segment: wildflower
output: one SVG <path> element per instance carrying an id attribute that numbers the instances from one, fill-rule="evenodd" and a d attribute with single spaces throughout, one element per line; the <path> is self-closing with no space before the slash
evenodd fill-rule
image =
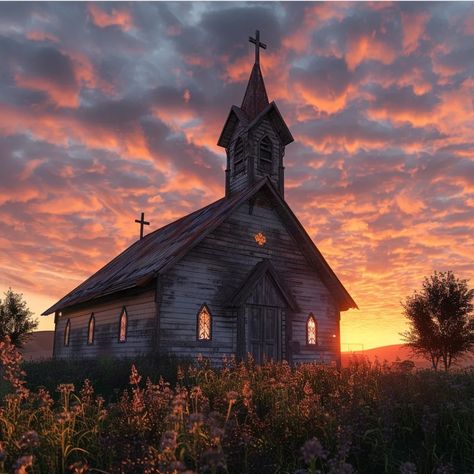
<path id="1" fill-rule="evenodd" d="M 308 382 L 305 382 L 303 389 L 304 395 L 309 398 L 310 397 L 314 394 L 313 390 Z"/>
<path id="2" fill-rule="evenodd" d="M 191 397 L 194 398 L 198 398 L 202 397 L 203 393 L 201 388 L 198 386 L 196 386 L 192 388 L 191 393 Z"/>
<path id="3" fill-rule="evenodd" d="M 160 447 L 161 445 L 161 450 L 175 450 L 177 446 L 177 433 L 174 431 L 165 431 L 162 436 Z"/>
<path id="4" fill-rule="evenodd" d="M 400 465 L 399 472 L 401 474 L 416 474 L 417 472 L 416 465 L 410 462 L 405 462 Z"/>
<path id="5" fill-rule="evenodd" d="M 190 432 L 195 432 L 202 426 L 204 422 L 204 418 L 202 414 L 200 413 L 192 413 L 189 417 L 189 426 Z"/>
<path id="6" fill-rule="evenodd" d="M 234 403 L 237 399 L 239 395 L 236 391 L 228 391 L 226 395 L 229 402 Z"/>
<path id="7" fill-rule="evenodd" d="M 307 441 L 301 449 L 302 455 L 305 463 L 309 465 L 312 461 L 319 458 L 321 459 L 325 459 L 327 455 L 325 450 L 317 438 L 313 436 L 313 438 Z"/>
<path id="8" fill-rule="evenodd" d="M 70 395 L 69 394 L 75 391 L 75 387 L 74 384 L 59 384 L 56 391 L 60 393 L 66 398 Z"/>
<path id="9" fill-rule="evenodd" d="M 217 448 L 218 447 L 214 447 L 207 450 L 202 454 L 201 459 L 201 466 L 204 471 L 209 471 L 214 472 L 220 469 L 226 469 L 226 464 L 224 455 L 221 449 Z"/>
<path id="10" fill-rule="evenodd" d="M 83 385 L 80 391 L 81 401 L 84 403 L 91 403 L 94 392 L 92 385 L 89 379 L 85 379 L 83 383 Z"/>
<path id="11" fill-rule="evenodd" d="M 19 446 L 23 449 L 30 448 L 34 448 L 38 446 L 39 444 L 39 437 L 37 432 L 35 431 L 29 431 L 25 433 L 24 433 L 21 438 L 19 442 Z"/>
<path id="12" fill-rule="evenodd" d="M 68 470 L 76 474 L 85 474 L 89 471 L 90 467 L 87 461 L 78 461 L 68 466 Z"/>
<path id="13" fill-rule="evenodd" d="M 351 464 L 347 463 L 343 461 L 336 461 L 332 460 L 332 463 L 330 460 L 329 464 L 330 468 L 329 470 L 329 474 L 353 474 L 356 472 Z"/>
<path id="14" fill-rule="evenodd" d="M 39 401 L 39 404 L 41 408 L 50 408 L 54 403 L 54 402 L 48 391 L 43 387 L 39 387 L 38 390 L 37 396 Z"/>
<path id="15" fill-rule="evenodd" d="M 23 456 L 17 459 L 13 467 L 14 471 L 14 474 L 26 474 L 28 473 L 27 469 L 33 466 L 33 456 L 31 455 L 26 455 L 28 456 Z"/>
<path id="16" fill-rule="evenodd" d="M 132 364 L 131 370 L 130 381 L 130 385 L 138 385 L 140 382 L 142 378 L 138 373 L 138 372 L 134 364 Z"/>
<path id="17" fill-rule="evenodd" d="M 435 471 L 435 474 L 455 474 L 455 471 L 452 465 L 450 464 L 442 464 L 438 465 Z"/>

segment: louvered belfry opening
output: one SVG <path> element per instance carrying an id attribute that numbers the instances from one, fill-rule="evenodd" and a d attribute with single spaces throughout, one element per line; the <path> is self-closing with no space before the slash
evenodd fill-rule
<path id="1" fill-rule="evenodd" d="M 273 164 L 272 157 L 272 143 L 268 137 L 264 137 L 260 142 L 259 151 L 259 166 L 261 170 L 265 173 L 272 173 Z"/>
<path id="2" fill-rule="evenodd" d="M 244 153 L 244 147 L 242 138 L 239 137 L 236 142 L 234 149 L 234 175 L 240 174 L 241 173 L 245 170 Z"/>

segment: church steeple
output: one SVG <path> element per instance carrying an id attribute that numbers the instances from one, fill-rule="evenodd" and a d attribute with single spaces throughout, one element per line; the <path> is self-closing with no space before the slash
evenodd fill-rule
<path id="1" fill-rule="evenodd" d="M 218 144 L 226 149 L 227 157 L 226 180 L 226 197 L 235 192 L 250 186 L 259 179 L 267 176 L 272 180 L 282 196 L 284 195 L 284 172 L 283 159 L 286 145 L 292 142 L 293 138 L 280 113 L 275 103 L 269 102 L 260 66 L 260 48 L 266 49 L 266 44 L 260 42 L 260 35 L 257 29 L 255 38 L 249 37 L 249 41 L 255 45 L 255 60 L 244 96 L 241 107 L 233 105 L 219 139 Z"/>
<path id="2" fill-rule="evenodd" d="M 260 42 L 260 33 L 257 29 L 255 38 L 249 37 L 249 41 L 255 44 L 255 63 L 253 67 L 242 103 L 241 108 L 251 120 L 257 116 L 261 112 L 269 105 L 268 97 L 266 91 L 262 73 L 260 67 L 260 48 L 266 49 L 266 44 Z"/>

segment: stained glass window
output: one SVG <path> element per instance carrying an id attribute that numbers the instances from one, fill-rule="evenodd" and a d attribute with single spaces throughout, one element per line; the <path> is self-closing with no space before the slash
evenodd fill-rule
<path id="1" fill-rule="evenodd" d="M 92 314 L 89 321 L 88 329 L 88 333 L 87 342 L 89 345 L 93 344 L 94 340 L 95 323 L 95 319 L 94 314 Z"/>
<path id="2" fill-rule="evenodd" d="M 64 346 L 69 346 L 70 338 L 70 332 L 71 324 L 69 319 L 68 319 L 65 327 L 64 334 Z"/>
<path id="3" fill-rule="evenodd" d="M 125 306 L 122 310 L 120 317 L 119 324 L 119 342 L 126 342 L 128 318 Z"/>
<path id="4" fill-rule="evenodd" d="M 307 325 L 306 329 L 307 335 L 307 344 L 310 345 L 316 345 L 317 343 L 317 325 L 315 317 L 311 314 L 310 314 L 307 320 Z"/>
<path id="5" fill-rule="evenodd" d="M 200 310 L 198 314 L 197 328 L 197 332 L 198 340 L 211 340 L 211 316 L 209 310 L 205 304 Z"/>

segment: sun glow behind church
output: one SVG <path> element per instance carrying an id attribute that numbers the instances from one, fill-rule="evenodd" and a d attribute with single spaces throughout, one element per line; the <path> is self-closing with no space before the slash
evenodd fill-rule
<path id="1" fill-rule="evenodd" d="M 474 16 L 471 4 L 232 4 L 0 4 L 0 44 L 6 73 L 0 78 L 0 226 L 0 285 L 23 291 L 37 314 L 137 238 L 135 219 L 144 210 L 153 230 L 222 196 L 224 157 L 216 142 L 229 105 L 241 99 L 253 53 L 244 39 L 259 27 L 266 44 L 262 66 L 269 95 L 277 101 L 296 139 L 285 155 L 286 199 L 361 309 L 342 314 L 342 342 L 370 347 L 396 342 L 403 327 L 399 303 L 430 271 L 451 269 L 464 278 L 473 278 L 472 236 L 474 196 L 472 144 L 473 89 L 471 51 L 474 46 Z M 52 327 L 51 321 L 42 320 L 42 328 Z"/>

